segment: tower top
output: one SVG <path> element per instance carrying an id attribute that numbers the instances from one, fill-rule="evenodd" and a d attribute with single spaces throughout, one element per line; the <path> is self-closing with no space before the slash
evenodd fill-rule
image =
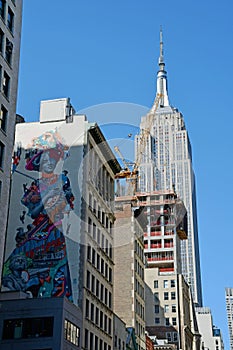
<path id="1" fill-rule="evenodd" d="M 160 26 L 160 49 L 159 62 L 158 60 L 159 66 L 159 70 L 157 73 L 157 89 L 156 96 L 160 95 L 161 96 L 159 101 L 158 108 L 169 107 L 170 107 L 167 88 L 167 73 L 165 70 L 164 56 L 163 47 L 163 35 L 162 26 Z M 157 107 L 157 98 L 155 98 L 155 100 L 151 110 L 152 113 L 156 111 Z"/>

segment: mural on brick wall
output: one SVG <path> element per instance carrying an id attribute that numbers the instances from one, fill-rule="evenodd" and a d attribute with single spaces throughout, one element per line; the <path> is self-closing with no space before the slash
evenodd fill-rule
<path id="1" fill-rule="evenodd" d="M 19 217 L 21 224 L 14 233 L 15 244 L 12 250 L 5 259 L 3 271 L 2 284 L 4 290 L 19 291 L 27 292 L 33 297 L 54 297 L 65 296 L 72 300 L 72 294 L 71 281 L 68 262 L 65 236 L 63 232 L 62 221 L 65 215 L 68 216 L 74 207 L 74 198 L 67 170 L 55 171 L 55 168 L 69 156 L 69 150 L 59 133 L 55 130 L 45 132 L 40 136 L 33 139 L 30 145 L 23 152 L 19 146 L 14 154 L 13 161 L 13 172 L 20 173 L 23 178 L 24 182 L 21 189 L 22 193 L 19 205 L 19 212 L 15 212 L 14 215 Z M 17 166 L 23 162 L 25 171 L 19 171 Z M 39 175 L 34 178 L 31 173 Z"/>

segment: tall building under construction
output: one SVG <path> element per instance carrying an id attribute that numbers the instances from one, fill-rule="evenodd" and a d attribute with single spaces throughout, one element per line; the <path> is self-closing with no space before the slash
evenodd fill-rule
<path id="1" fill-rule="evenodd" d="M 163 54 L 163 49 L 162 30 L 160 33 L 160 45 L 159 68 L 157 75 L 157 94 L 153 106 L 146 116 L 142 116 L 140 127 L 140 133 L 136 138 L 136 161 L 139 165 L 139 192 L 149 193 L 156 190 L 163 191 L 174 189 L 178 195 L 183 201 L 187 210 L 188 230 L 188 239 L 181 242 L 181 257 L 182 273 L 191 288 L 194 304 L 202 306 L 202 296 L 200 264 L 198 236 L 197 217 L 195 179 L 192 163 L 192 158 L 191 145 L 182 114 L 175 108 L 170 105 L 167 86 L 167 73 L 165 70 L 165 66 Z"/>

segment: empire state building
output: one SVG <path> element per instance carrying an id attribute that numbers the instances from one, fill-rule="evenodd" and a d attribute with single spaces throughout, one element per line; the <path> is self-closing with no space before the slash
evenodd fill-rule
<path id="1" fill-rule="evenodd" d="M 139 178 L 138 188 L 140 192 L 147 192 L 174 189 L 179 197 L 183 200 L 187 211 L 188 229 L 188 239 L 181 242 L 181 253 L 182 273 L 190 286 L 192 292 L 193 300 L 196 305 L 202 306 L 202 294 L 200 264 L 198 235 L 197 216 L 196 200 L 195 177 L 192 165 L 192 154 L 190 141 L 183 117 L 179 110 L 170 105 L 167 86 L 167 71 L 166 73 L 163 52 L 163 48 L 162 31 L 160 31 L 160 45 L 159 68 L 157 75 L 157 94 L 153 106 L 147 115 L 141 118 L 140 129 L 140 133 L 136 138 L 135 143 L 137 159 L 140 159 Z M 148 135 L 143 137 L 143 146 L 142 143 L 142 132 L 145 136 L 145 129 Z"/>

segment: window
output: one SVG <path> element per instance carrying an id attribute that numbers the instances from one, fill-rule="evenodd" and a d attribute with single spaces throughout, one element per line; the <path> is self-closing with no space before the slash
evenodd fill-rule
<path id="1" fill-rule="evenodd" d="M 159 294 L 160 293 L 156 292 L 154 294 L 154 302 L 159 302 Z"/>
<path id="2" fill-rule="evenodd" d="M 100 246 L 100 229 L 97 229 L 97 242 Z"/>
<path id="3" fill-rule="evenodd" d="M 91 303 L 91 317 L 90 317 L 92 322 L 94 322 L 94 305 L 95 304 Z"/>
<path id="4" fill-rule="evenodd" d="M 100 269 L 100 256 L 97 252 L 97 259 L 96 266 L 99 271 Z"/>
<path id="5" fill-rule="evenodd" d="M 13 32 L 14 24 L 14 15 L 10 7 L 8 7 L 8 12 L 7 21 L 7 25 L 10 31 Z"/>
<path id="6" fill-rule="evenodd" d="M 176 293 L 175 292 L 171 292 L 171 299 L 174 300 L 176 299 Z"/>
<path id="7" fill-rule="evenodd" d="M 176 341 L 174 342 L 178 341 L 178 336 L 177 332 L 173 332 L 173 341 Z"/>
<path id="8" fill-rule="evenodd" d="M 172 289 L 174 286 L 175 288 L 175 280 L 172 280 L 170 281 Z"/>
<path id="9" fill-rule="evenodd" d="M 89 318 L 89 301 L 90 300 L 86 299 L 85 313 L 85 317 L 88 318 Z"/>
<path id="10" fill-rule="evenodd" d="M 164 281 L 164 288 L 168 288 L 168 280 L 164 280 L 163 283 Z"/>
<path id="11" fill-rule="evenodd" d="M 5 18 L 5 9 L 6 1 L 4 0 L 0 0 L 0 15 L 4 21 Z"/>
<path id="12" fill-rule="evenodd" d="M 165 318 L 165 326 L 169 326 L 170 325 L 169 320 L 169 318 Z"/>
<path id="13" fill-rule="evenodd" d="M 105 293 L 104 300 L 106 307 L 108 304 L 108 292 L 107 288 L 105 288 Z"/>
<path id="14" fill-rule="evenodd" d="M 5 148 L 3 143 L 1 141 L 0 143 L 0 168 L 3 168 L 4 152 L 4 148 Z"/>
<path id="15" fill-rule="evenodd" d="M 3 334 L 2 339 L 19 339 L 45 337 L 53 337 L 53 327 L 54 317 L 44 317 L 42 318 L 32 318 L 12 319 L 4 320 L 3 330 Z"/>
<path id="16" fill-rule="evenodd" d="M 11 65 L 12 61 L 13 45 L 11 41 L 9 41 L 6 37 L 6 43 L 5 54 L 5 58 L 7 62 Z"/>
<path id="17" fill-rule="evenodd" d="M 96 240 L 96 224 L 93 223 L 93 239 Z"/>
<path id="18" fill-rule="evenodd" d="M 101 273 L 104 274 L 104 261 L 101 257 Z"/>
<path id="19" fill-rule="evenodd" d="M 92 248 L 92 263 L 95 267 L 95 253 L 96 253 L 94 248 Z"/>
<path id="20" fill-rule="evenodd" d="M 95 322 L 98 326 L 99 322 L 99 308 L 96 307 L 95 320 Z"/>
<path id="21" fill-rule="evenodd" d="M 65 325 L 64 329 L 65 335 L 65 339 L 74 344 L 78 346 L 79 346 L 80 332 L 80 328 L 78 327 L 74 324 L 67 320 L 65 320 Z"/>
<path id="22" fill-rule="evenodd" d="M 98 344 L 99 346 L 99 339 L 96 335 L 95 337 L 95 350 L 98 350 L 99 349 Z"/>
<path id="23" fill-rule="evenodd" d="M 91 349 L 95 348 L 93 347 L 94 343 L 94 335 L 91 331 L 90 333 L 90 349 Z"/>
<path id="24" fill-rule="evenodd" d="M 173 304 L 172 307 L 172 312 L 176 312 L 176 304 Z"/>
<path id="25" fill-rule="evenodd" d="M 85 333 L 84 342 L 85 349 L 88 349 L 89 343 L 89 338 L 88 340 L 89 334 L 89 333 L 87 329 L 85 329 Z"/>
<path id="26" fill-rule="evenodd" d="M 113 269 L 109 268 L 109 281 L 111 284 L 112 280 L 112 270 Z"/>
<path id="27" fill-rule="evenodd" d="M 99 280 L 96 280 L 96 296 L 99 297 Z"/>
<path id="28" fill-rule="evenodd" d="M 158 280 L 154 280 L 154 288 L 158 288 Z"/>
<path id="29" fill-rule="evenodd" d="M 155 324 L 160 324 L 160 318 L 155 318 Z"/>
<path id="30" fill-rule="evenodd" d="M 175 326 L 177 325 L 176 317 L 173 317 L 172 320 L 172 325 Z"/>
<path id="31" fill-rule="evenodd" d="M 108 319 L 107 315 L 105 315 L 104 318 L 104 331 L 107 332 L 107 325 L 108 321 L 107 323 Z"/>
<path id="32" fill-rule="evenodd" d="M 168 292 L 164 292 L 164 300 L 169 300 L 169 296 Z"/>
<path id="33" fill-rule="evenodd" d="M 86 288 L 90 289 L 90 273 L 87 269 L 86 282 Z"/>
<path id="34" fill-rule="evenodd" d="M 87 250 L 87 259 L 90 260 L 91 260 L 91 247 L 92 246 L 88 245 Z"/>
<path id="35" fill-rule="evenodd" d="M 109 301 L 108 305 L 109 303 L 109 307 L 111 310 L 112 306 L 112 294 L 113 293 L 109 292 L 109 299 L 108 299 Z"/>
<path id="36" fill-rule="evenodd" d="M 101 301 L 103 301 L 104 295 L 104 288 L 103 284 L 101 284 L 101 288 L 100 297 Z"/>
<path id="37" fill-rule="evenodd" d="M 3 82 L 3 91 L 4 95 L 8 98 L 9 96 L 10 82 L 10 78 L 8 74 L 4 71 Z"/>
<path id="38" fill-rule="evenodd" d="M 111 335 L 112 331 L 112 321 L 109 317 L 108 324 L 108 334 Z"/>
<path id="39" fill-rule="evenodd" d="M 159 305 L 155 305 L 155 313 L 159 313 Z"/>
<path id="40" fill-rule="evenodd" d="M 100 328 L 103 329 L 103 313 L 104 312 L 100 311 Z"/>
<path id="41" fill-rule="evenodd" d="M 164 305 L 164 312 L 167 312 L 165 313 L 169 312 L 169 305 Z"/>
<path id="42" fill-rule="evenodd" d="M 8 112 L 6 108 L 2 105 L 1 107 L 0 116 L 0 128 L 4 131 L 6 131 L 7 118 Z"/>
<path id="43" fill-rule="evenodd" d="M 2 54 L 3 50 L 4 36 L 4 32 L 0 29 L 0 51 Z"/>
<path id="44" fill-rule="evenodd" d="M 166 337 L 169 342 L 172 341 L 172 337 L 170 332 L 167 332 L 166 335 Z"/>
<path id="45" fill-rule="evenodd" d="M 91 284 L 91 289 L 92 293 L 95 293 L 95 277 L 93 274 L 91 280 L 92 281 Z"/>
<path id="46" fill-rule="evenodd" d="M 108 279 L 108 265 L 109 264 L 105 263 L 105 278 Z"/>
<path id="47" fill-rule="evenodd" d="M 109 247 L 109 256 L 112 260 L 112 245 L 110 242 Z"/>

